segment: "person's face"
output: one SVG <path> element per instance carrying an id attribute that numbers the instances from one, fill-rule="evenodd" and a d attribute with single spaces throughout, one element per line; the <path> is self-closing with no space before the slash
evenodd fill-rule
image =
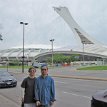
<path id="1" fill-rule="evenodd" d="M 43 76 L 48 75 L 48 68 L 43 68 L 45 69 L 41 69 L 41 73 Z"/>
<path id="2" fill-rule="evenodd" d="M 29 73 L 31 77 L 32 76 L 35 76 L 36 70 L 37 69 L 31 69 Z"/>

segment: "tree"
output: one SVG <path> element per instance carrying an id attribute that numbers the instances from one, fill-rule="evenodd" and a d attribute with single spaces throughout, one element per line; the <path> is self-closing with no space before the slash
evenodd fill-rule
<path id="1" fill-rule="evenodd" d="M 68 55 L 58 54 L 54 54 L 53 57 L 53 62 L 55 63 L 66 63 L 64 62 L 68 63 L 72 62 L 80 60 L 79 59 L 79 55 L 77 54 Z M 52 61 L 51 57 L 48 57 L 47 62 L 50 63 L 52 62 Z"/>

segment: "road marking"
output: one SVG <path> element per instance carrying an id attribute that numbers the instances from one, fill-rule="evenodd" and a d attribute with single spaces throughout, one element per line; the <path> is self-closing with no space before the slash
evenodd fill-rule
<path id="1" fill-rule="evenodd" d="M 3 95 L 0 95 L 0 98 L 4 100 L 6 101 L 4 102 L 9 102 L 7 103 L 15 105 L 15 107 L 19 107 L 19 104 L 12 100 L 13 99 L 8 98 Z"/>
<path id="2" fill-rule="evenodd" d="M 67 84 L 66 82 L 56 81 L 54 82 L 58 83 Z"/>
<path id="3" fill-rule="evenodd" d="M 87 87 L 91 88 L 89 87 L 94 88 L 98 89 L 100 87 L 95 85 L 90 85 L 77 83 L 71 83 L 73 84 L 69 83 L 67 84 L 71 85 L 84 87 L 85 87 L 89 88 Z"/>
<path id="4" fill-rule="evenodd" d="M 70 82 L 66 82 L 56 81 L 54 82 L 59 83 L 65 84 L 77 86 L 88 87 L 97 88 L 98 89 L 100 87 L 93 85 L 88 85 L 84 84 L 86 85 L 82 84 L 80 85 L 79 83 L 75 83 L 75 84 Z"/>
<path id="5" fill-rule="evenodd" d="M 79 96 L 84 98 L 91 99 L 90 97 L 81 95 L 76 94 L 63 91 L 65 92 L 62 93 L 69 94 L 76 96 Z"/>

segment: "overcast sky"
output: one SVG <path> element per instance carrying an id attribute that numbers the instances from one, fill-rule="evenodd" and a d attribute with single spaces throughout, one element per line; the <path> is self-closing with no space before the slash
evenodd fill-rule
<path id="1" fill-rule="evenodd" d="M 49 40 L 53 38 L 55 39 L 54 44 L 56 46 L 61 46 L 59 47 L 66 46 L 74 46 L 79 44 L 76 40 L 74 35 L 68 26 L 60 16 L 54 11 L 53 6 L 59 7 L 60 6 L 67 6 L 71 14 L 74 19 L 81 27 L 84 30 L 92 37 L 104 44 L 107 45 L 107 0 L 0 0 L 0 33 L 3 37 L 3 41 L 0 41 L 0 49 L 4 49 L 13 47 L 18 46 L 22 46 L 22 39 L 23 35 L 22 30 L 22 26 L 19 21 L 23 21 L 29 23 L 25 28 L 25 45 L 34 44 L 45 44 L 49 45 L 50 41 Z"/>

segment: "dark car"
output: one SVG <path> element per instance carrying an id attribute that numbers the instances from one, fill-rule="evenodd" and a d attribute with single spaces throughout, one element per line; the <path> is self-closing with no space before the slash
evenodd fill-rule
<path id="1" fill-rule="evenodd" d="M 96 93 L 92 96 L 91 105 L 91 107 L 107 107 L 107 90 L 104 90 L 100 91 Z"/>
<path id="2" fill-rule="evenodd" d="M 17 81 L 14 76 L 10 74 L 6 71 L 0 71 L 0 88 L 11 87 L 16 87 L 17 85 Z"/>

